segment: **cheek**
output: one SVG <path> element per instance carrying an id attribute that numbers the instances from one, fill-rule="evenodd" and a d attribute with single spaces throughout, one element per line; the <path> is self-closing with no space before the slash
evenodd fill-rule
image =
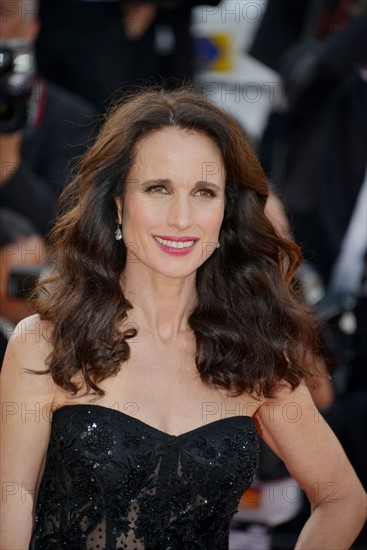
<path id="1" fill-rule="evenodd" d="M 125 232 L 130 234 L 139 232 L 140 231 L 148 230 L 152 227 L 156 226 L 162 216 L 163 209 L 157 204 L 148 204 L 144 201 L 133 201 L 129 204 L 126 204 L 126 208 L 123 217 L 123 227 Z"/>
<path id="2" fill-rule="evenodd" d="M 206 211 L 201 213 L 201 223 L 205 228 L 206 232 L 211 233 L 218 233 L 220 229 L 223 220 L 224 214 L 224 205 L 218 205 L 217 207 L 209 209 Z"/>

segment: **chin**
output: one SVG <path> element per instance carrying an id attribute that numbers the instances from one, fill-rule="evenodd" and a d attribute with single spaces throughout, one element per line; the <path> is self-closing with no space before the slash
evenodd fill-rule
<path id="1" fill-rule="evenodd" d="M 196 273 L 199 266 L 190 267 L 188 266 L 182 266 L 180 267 L 176 266 L 171 269 L 156 269 L 154 270 L 162 276 L 168 278 L 173 278 L 177 279 L 190 277 L 191 276 Z"/>

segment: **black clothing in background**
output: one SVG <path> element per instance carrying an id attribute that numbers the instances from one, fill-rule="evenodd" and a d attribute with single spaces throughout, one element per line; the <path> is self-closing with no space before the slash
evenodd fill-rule
<path id="1" fill-rule="evenodd" d="M 128 89 L 137 84 L 153 83 L 167 77 L 189 80 L 193 77 L 193 64 L 194 56 L 191 36 L 189 30 L 192 7 L 203 4 L 201 1 L 193 0 L 164 1 L 154 0 L 150 3 L 157 5 L 158 13 L 157 18 L 140 39 L 132 41 L 127 38 L 122 23 L 121 7 L 132 2 L 64 0 L 60 2 L 41 0 L 39 11 L 41 29 L 36 44 L 37 67 L 41 75 L 87 99 L 103 112 L 118 91 Z M 161 58 L 155 50 L 155 34 L 160 24 L 168 25 L 175 40 L 175 47 L 168 57 Z M 206 4 L 216 5 L 220 0 L 209 0 Z"/>
<path id="2" fill-rule="evenodd" d="M 273 148 L 270 176 L 290 212 L 293 231 L 296 241 L 302 246 L 306 259 L 316 266 L 323 279 L 325 285 L 328 285 L 333 266 L 339 254 L 342 240 L 349 223 L 358 193 L 365 174 L 367 158 L 367 83 L 358 73 L 353 73 L 337 88 L 328 101 L 324 102 L 310 110 L 297 113 L 288 113 L 283 121 L 283 134 Z"/>
<path id="3" fill-rule="evenodd" d="M 357 196 L 365 174 L 367 158 L 367 78 L 362 76 L 360 66 L 367 62 L 367 10 L 362 15 L 350 18 L 343 28 L 331 33 L 322 41 L 308 40 L 292 46 L 279 62 L 289 105 L 285 114 L 275 113 L 270 120 L 261 144 L 260 156 L 273 183 L 277 188 L 290 212 L 296 240 L 304 247 L 306 258 L 316 266 L 327 286 L 334 263 L 338 256 L 341 243 L 351 217 Z"/>
<path id="4" fill-rule="evenodd" d="M 249 52 L 250 55 L 260 60 L 261 62 L 275 70 L 278 70 L 279 60 L 286 50 L 297 41 L 298 41 L 305 32 L 306 26 L 306 17 L 310 10 L 310 6 L 314 3 L 313 0 L 269 0 L 267 5 L 266 10 L 253 43 Z"/>
<path id="5" fill-rule="evenodd" d="M 139 80 L 140 82 L 156 72 L 154 49 L 154 27 L 149 28 L 141 39 L 133 42 L 126 38 L 122 25 L 120 7 L 117 2 L 87 2 L 76 0 L 64 0 L 60 2 L 51 2 L 47 0 L 40 0 L 39 15 L 41 27 L 36 43 L 37 68 L 41 75 L 51 81 L 72 91 L 91 102 L 100 110 L 107 106 L 112 97 L 112 94 L 128 82 Z"/>
<path id="6" fill-rule="evenodd" d="M 49 231 L 55 215 L 55 205 L 59 195 L 68 179 L 72 165 L 71 161 L 84 153 L 87 144 L 92 135 L 96 117 L 96 113 L 93 107 L 84 100 L 65 90 L 53 84 L 38 80 L 34 88 L 35 100 L 35 112 L 29 125 L 24 129 L 24 133 L 21 155 L 21 165 L 13 175 L 0 188 L 0 202 L 1 206 L 13 209 L 29 219 L 36 227 L 41 235 L 45 236 Z"/>

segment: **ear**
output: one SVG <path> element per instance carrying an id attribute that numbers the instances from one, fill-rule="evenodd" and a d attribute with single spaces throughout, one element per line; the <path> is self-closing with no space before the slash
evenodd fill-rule
<path id="1" fill-rule="evenodd" d="M 117 211 L 117 221 L 119 224 L 123 224 L 122 223 L 123 202 L 121 197 L 116 197 L 115 200 Z"/>

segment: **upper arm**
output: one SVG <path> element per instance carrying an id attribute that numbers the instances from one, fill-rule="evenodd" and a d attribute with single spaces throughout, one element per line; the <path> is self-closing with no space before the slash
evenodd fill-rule
<path id="1" fill-rule="evenodd" d="M 291 476 L 299 483 L 306 493 L 313 507 L 323 502 L 334 502 L 361 490 L 361 485 L 337 438 L 317 410 L 306 386 L 302 384 L 293 391 L 286 389 L 279 392 L 275 398 L 266 402 L 255 415 L 263 439 L 284 462 Z"/>
<path id="2" fill-rule="evenodd" d="M 33 519 L 33 508 L 38 479 L 47 449 L 50 431 L 50 415 L 55 385 L 48 375 L 39 375 L 27 372 L 27 369 L 41 371 L 46 368 L 46 359 L 50 349 L 44 337 L 45 325 L 39 321 L 38 316 L 32 316 L 18 324 L 9 342 L 4 360 L 1 376 L 1 449 L 2 522 L 2 548 L 28 548 Z"/>

